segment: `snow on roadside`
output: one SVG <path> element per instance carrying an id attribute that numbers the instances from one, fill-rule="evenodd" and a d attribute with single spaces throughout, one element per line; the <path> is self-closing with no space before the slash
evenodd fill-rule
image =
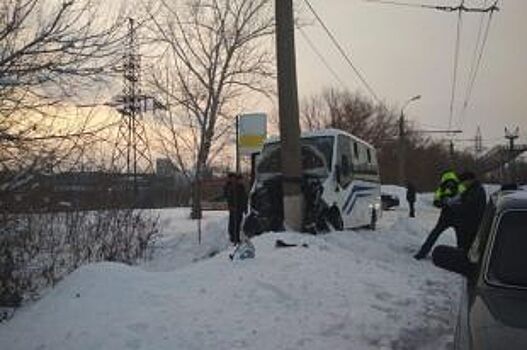
<path id="1" fill-rule="evenodd" d="M 267 234 L 255 238 L 256 256 L 254 260 L 230 262 L 227 251 L 222 251 L 210 258 L 194 263 L 188 262 L 203 253 L 190 243 L 195 237 L 190 224 L 179 210 L 162 214 L 165 235 L 158 244 L 168 243 L 151 265 L 140 268 L 111 263 L 102 263 L 84 266 L 65 279 L 42 300 L 19 311 L 11 321 L 0 326 L 0 349 L 237 349 L 443 349 L 451 343 L 454 316 L 462 278 L 434 267 L 429 260 L 416 262 L 411 257 L 436 219 L 437 211 L 422 203 L 418 208 L 418 219 L 408 219 L 405 207 L 385 213 L 377 231 L 348 231 L 319 236 L 309 236 L 287 232 Z M 218 213 L 205 218 L 204 240 L 211 248 L 226 239 L 225 226 L 225 214 Z M 307 243 L 310 247 L 274 248 L 276 238 L 292 243 Z M 170 254 L 180 253 L 183 247 L 192 251 L 180 261 Z M 451 231 L 440 238 L 443 243 L 454 243 Z"/>
<path id="2" fill-rule="evenodd" d="M 172 208 L 170 209 L 163 209 L 156 211 L 159 216 L 160 230 L 160 236 L 153 246 L 153 259 L 144 263 L 142 266 L 145 270 L 152 271 L 169 271 L 182 268 L 197 261 L 211 257 L 230 246 L 227 230 L 228 214 L 226 211 L 204 211 L 201 226 L 202 234 L 200 243 L 198 235 L 198 221 L 190 219 L 190 208 Z"/>

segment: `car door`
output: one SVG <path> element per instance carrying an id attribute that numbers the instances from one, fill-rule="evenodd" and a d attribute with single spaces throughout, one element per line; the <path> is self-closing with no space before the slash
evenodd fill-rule
<path id="1" fill-rule="evenodd" d="M 483 262 L 485 253 L 495 218 L 496 212 L 496 208 L 491 198 L 487 205 L 477 234 L 469 252 L 468 257 L 471 262 L 477 265 L 476 274 L 471 278 L 467 278 L 463 285 L 462 290 L 454 338 L 454 348 L 457 350 L 471 349 L 472 338 L 471 331 L 469 314 L 475 294 L 475 290 L 480 282 L 483 269 Z"/>

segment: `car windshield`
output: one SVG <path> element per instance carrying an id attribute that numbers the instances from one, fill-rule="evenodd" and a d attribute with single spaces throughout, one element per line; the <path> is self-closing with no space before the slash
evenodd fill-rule
<path id="1" fill-rule="evenodd" d="M 488 273 L 489 282 L 496 284 L 510 286 L 517 286 L 527 288 L 527 256 L 526 252 L 527 248 L 527 211 L 511 211 L 504 214 L 500 220 L 490 261 Z"/>
<path id="2" fill-rule="evenodd" d="M 331 168 L 331 161 L 333 153 L 333 147 L 334 137 L 330 136 L 318 137 L 301 138 L 301 145 L 302 165 L 304 172 L 320 176 L 327 176 Z M 266 174 L 276 174 L 281 172 L 281 155 L 279 142 L 265 144 L 257 170 L 259 175 Z"/>

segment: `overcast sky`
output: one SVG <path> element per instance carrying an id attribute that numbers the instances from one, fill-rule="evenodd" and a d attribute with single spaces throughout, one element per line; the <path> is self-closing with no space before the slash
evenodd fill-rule
<path id="1" fill-rule="evenodd" d="M 422 98 L 406 108 L 408 119 L 419 122 L 425 129 L 435 126 L 444 128 L 448 127 L 457 20 L 458 14 L 421 9 L 369 3 L 362 0 L 311 0 L 312 4 L 359 68 L 378 95 L 390 105 L 399 106 L 415 94 L 421 94 Z M 462 109 L 481 16 L 477 13 L 463 13 L 463 22 L 458 73 L 458 80 L 453 127 L 463 128 L 464 134 L 459 138 L 473 138 L 479 124 L 487 145 L 504 142 L 504 127 L 520 126 L 521 143 L 527 143 L 527 75 L 525 70 L 527 63 L 527 0 L 500 0 L 501 11 L 494 14 L 487 43 L 470 104 L 463 116 Z M 299 91 L 301 97 L 318 91 L 325 86 L 340 86 L 336 80 L 315 55 L 298 32 L 296 36 Z M 318 24 L 314 24 L 304 29 L 334 69 L 349 88 L 367 93 L 347 64 L 337 52 Z M 436 5 L 458 5 L 460 1 L 405 0 L 409 2 Z M 485 0 L 466 0 L 466 6 L 482 6 Z M 301 0 L 297 0 L 307 18 L 312 19 Z"/>

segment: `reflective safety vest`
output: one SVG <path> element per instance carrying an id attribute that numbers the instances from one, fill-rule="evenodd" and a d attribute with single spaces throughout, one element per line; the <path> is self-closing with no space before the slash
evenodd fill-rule
<path id="1" fill-rule="evenodd" d="M 453 171 L 448 171 L 443 173 L 441 177 L 441 181 L 439 186 L 436 190 L 434 194 L 434 203 L 441 203 L 443 199 L 455 197 L 457 195 L 462 193 L 466 190 L 464 185 L 460 182 L 455 172 Z"/>

